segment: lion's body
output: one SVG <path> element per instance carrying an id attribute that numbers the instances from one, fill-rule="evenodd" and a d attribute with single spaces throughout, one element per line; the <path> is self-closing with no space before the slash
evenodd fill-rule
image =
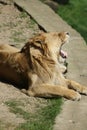
<path id="1" fill-rule="evenodd" d="M 17 49 L 8 45 L 5 46 L 1 45 L 0 48 L 0 79 L 3 79 L 21 86 L 23 92 L 30 96 L 47 97 L 55 97 L 62 96 L 72 100 L 79 100 L 81 97 L 79 93 L 87 94 L 87 88 L 79 84 L 74 81 L 69 80 L 64 78 L 63 74 L 62 73 L 60 65 L 58 61 L 60 50 L 61 47 L 63 43 L 67 42 L 68 36 L 70 34 L 62 33 L 44 33 L 40 35 L 30 39 L 28 43 L 25 44 L 25 45 L 20 51 Z"/>

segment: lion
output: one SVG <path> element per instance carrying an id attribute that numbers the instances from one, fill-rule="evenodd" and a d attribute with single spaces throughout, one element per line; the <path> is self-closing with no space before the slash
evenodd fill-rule
<path id="1" fill-rule="evenodd" d="M 10 83 L 14 84 L 20 88 L 22 92 L 28 95 L 29 96 L 39 97 L 46 98 L 51 98 L 56 97 L 54 98 L 62 97 L 66 98 L 70 100 L 80 100 L 81 98 L 81 94 L 87 95 L 87 87 L 84 86 L 74 81 L 65 78 L 61 69 L 60 60 L 60 55 L 63 57 L 65 55 L 63 51 L 61 51 L 62 49 L 63 44 L 67 43 L 69 41 L 69 37 L 70 37 L 68 32 L 50 32 L 46 33 L 42 33 L 35 36 L 29 39 L 29 40 L 20 50 L 14 47 L 7 45 L 0 46 L 0 79 L 4 81 L 8 81 Z"/>
<path id="2" fill-rule="evenodd" d="M 13 45 L 5 44 L 6 43 L 2 44 L 1 42 L 0 47 L 0 51 L 3 52 L 1 51 L 6 52 L 10 52 L 8 51 L 13 52 L 18 52 L 20 50 Z"/>

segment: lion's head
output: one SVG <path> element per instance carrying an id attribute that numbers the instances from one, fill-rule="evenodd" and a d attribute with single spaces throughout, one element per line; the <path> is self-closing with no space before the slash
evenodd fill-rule
<path id="1" fill-rule="evenodd" d="M 59 58 L 60 54 L 64 59 L 64 55 L 65 56 L 67 55 L 64 53 L 65 52 L 61 50 L 62 45 L 67 42 L 68 42 L 69 38 L 69 33 L 65 32 L 59 32 L 61 33 L 55 32 L 51 32 L 49 33 L 42 33 L 33 37 L 34 38 L 30 38 L 29 42 L 26 43 L 24 47 L 23 47 L 21 51 L 23 52 L 27 52 L 25 51 L 28 50 L 32 53 L 31 54 L 35 55 L 37 53 L 39 54 L 40 53 L 44 56 L 52 56 L 56 58 Z M 29 50 L 31 49 L 32 51 Z"/>

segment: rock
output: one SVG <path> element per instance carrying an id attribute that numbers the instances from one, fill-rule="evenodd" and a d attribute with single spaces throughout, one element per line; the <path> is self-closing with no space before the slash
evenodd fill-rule
<path id="1" fill-rule="evenodd" d="M 51 7 L 55 12 L 58 8 L 58 3 L 52 0 L 45 0 L 44 3 Z"/>
<path id="2" fill-rule="evenodd" d="M 54 1 L 59 3 L 60 4 L 68 4 L 69 2 L 69 0 L 54 0 Z"/>

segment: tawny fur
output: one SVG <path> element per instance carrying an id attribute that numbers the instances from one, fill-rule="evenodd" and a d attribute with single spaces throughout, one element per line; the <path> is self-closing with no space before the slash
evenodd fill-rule
<path id="1" fill-rule="evenodd" d="M 23 92 L 30 96 L 45 97 L 60 97 L 58 96 L 64 97 L 68 99 L 75 100 L 79 100 L 81 97 L 80 93 L 87 95 L 87 88 L 84 86 L 74 81 L 67 79 L 65 79 L 62 73 L 59 61 L 60 51 L 61 48 L 63 44 L 67 42 L 69 39 L 69 34 L 65 32 L 60 33 L 56 32 L 52 32 L 54 33 L 43 33 L 36 36 L 30 39 L 24 46 L 20 51 L 17 49 L 8 45 L 1 45 L 0 48 L 0 79 L 3 80 L 3 79 L 10 82 L 11 83 L 13 83 L 21 87 L 22 92 Z"/>

